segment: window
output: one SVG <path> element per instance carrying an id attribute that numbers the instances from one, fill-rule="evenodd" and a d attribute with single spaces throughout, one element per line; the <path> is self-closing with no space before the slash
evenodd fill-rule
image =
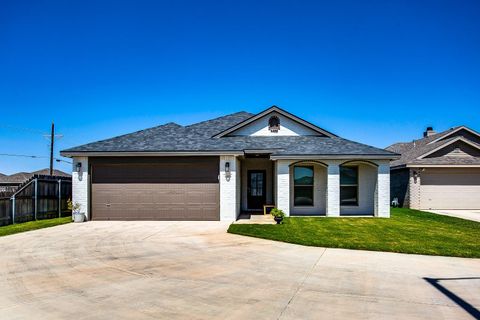
<path id="1" fill-rule="evenodd" d="M 358 206 L 358 166 L 340 166 L 340 204 L 347 206 Z"/>
<path id="2" fill-rule="evenodd" d="M 268 123 L 269 130 L 272 132 L 278 132 L 280 128 L 280 119 L 276 116 L 271 116 Z"/>
<path id="3" fill-rule="evenodd" d="M 312 166 L 294 166 L 294 206 L 313 206 L 313 197 L 314 175 L 314 171 Z"/>

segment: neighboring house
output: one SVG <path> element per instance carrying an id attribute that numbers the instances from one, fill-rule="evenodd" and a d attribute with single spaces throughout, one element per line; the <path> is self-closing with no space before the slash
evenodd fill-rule
<path id="1" fill-rule="evenodd" d="M 390 183 L 389 161 L 399 157 L 395 153 L 344 139 L 277 107 L 274 106 L 255 115 L 244 111 L 186 126 L 170 123 L 156 127 L 64 150 L 60 154 L 73 158 L 73 199 L 81 204 L 88 218 L 95 220 L 214 220 L 234 221 L 243 212 L 261 212 L 266 204 L 275 205 L 289 215 L 325 215 L 330 216 L 353 215 L 367 215 L 389 217 Z"/>
<path id="2" fill-rule="evenodd" d="M 23 183 L 28 180 L 34 175 L 49 175 L 49 168 L 44 169 L 32 172 L 21 172 L 10 175 L 0 174 L 0 192 L 5 192 L 14 190 Z M 64 172 L 59 170 L 54 170 L 53 175 L 59 177 L 70 177 L 70 174 Z"/>
<path id="3" fill-rule="evenodd" d="M 396 143 L 386 149 L 401 154 L 401 158 L 391 163 L 391 198 L 398 198 L 400 205 L 416 209 L 480 209 L 480 134 L 475 131 L 464 126 L 459 126 L 436 134 L 430 126 L 424 134 L 424 138 L 406 143 Z"/>

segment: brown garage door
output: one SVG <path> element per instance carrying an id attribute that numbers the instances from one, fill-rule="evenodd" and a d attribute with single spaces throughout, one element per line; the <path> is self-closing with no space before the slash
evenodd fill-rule
<path id="1" fill-rule="evenodd" d="M 421 173 L 420 200 L 421 209 L 480 209 L 480 168 L 428 168 Z"/>
<path id="2" fill-rule="evenodd" d="M 91 193 L 92 205 L 92 219 L 97 220 L 219 220 L 219 186 L 218 179 L 219 157 L 133 157 L 131 158 L 94 158 L 90 160 L 91 165 L 92 185 Z"/>

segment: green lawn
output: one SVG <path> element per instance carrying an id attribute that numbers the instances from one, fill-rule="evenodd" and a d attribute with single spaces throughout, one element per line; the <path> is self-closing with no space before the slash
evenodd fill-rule
<path id="1" fill-rule="evenodd" d="M 480 223 L 447 216 L 438 215 L 421 211 L 407 209 L 393 208 L 389 219 L 375 218 L 350 218 L 298 217 L 286 218 L 282 225 L 232 224 L 227 232 L 243 235 L 292 243 L 310 246 L 396 252 L 405 253 L 480 258 Z"/>
<path id="2" fill-rule="evenodd" d="M 0 237 L 17 233 L 28 231 L 45 228 L 63 224 L 70 223 L 72 219 L 71 217 L 65 217 L 61 218 L 49 219 L 43 220 L 33 221 L 4 226 L 0 227 Z"/>

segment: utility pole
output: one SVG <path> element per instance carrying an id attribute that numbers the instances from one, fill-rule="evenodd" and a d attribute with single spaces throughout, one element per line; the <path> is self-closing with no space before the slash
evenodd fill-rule
<path id="1" fill-rule="evenodd" d="M 51 135 L 50 152 L 50 168 L 49 172 L 50 176 L 53 176 L 53 165 L 54 147 L 55 131 L 54 127 L 54 123 L 52 120 L 51 131 Z"/>
<path id="2" fill-rule="evenodd" d="M 62 138 L 63 136 L 64 135 L 60 134 L 55 135 L 55 128 L 54 123 L 52 120 L 51 129 L 51 133 L 49 134 L 44 134 L 43 136 L 48 139 L 50 140 L 50 157 L 49 175 L 52 176 L 53 176 L 54 172 L 52 171 L 54 170 L 53 165 L 54 159 L 55 161 L 54 154 L 54 146 L 55 138 Z M 62 160 L 58 160 L 57 158 L 57 161 L 64 161 Z"/>

